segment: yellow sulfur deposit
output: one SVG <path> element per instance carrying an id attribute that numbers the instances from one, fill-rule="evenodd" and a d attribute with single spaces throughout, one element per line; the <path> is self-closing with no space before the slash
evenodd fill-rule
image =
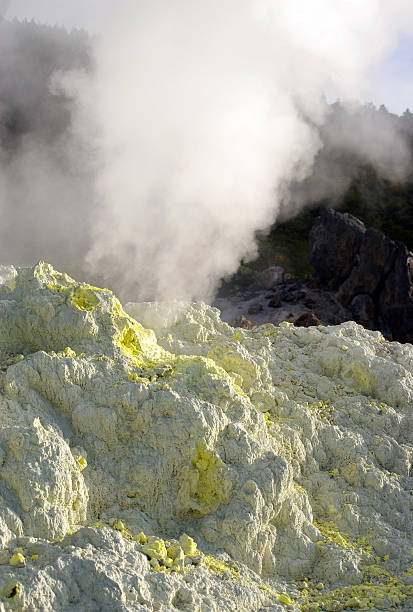
<path id="1" fill-rule="evenodd" d="M 183 483 L 178 496 L 178 502 L 180 506 L 191 510 L 199 516 L 215 512 L 219 505 L 228 501 L 231 488 L 231 482 L 226 477 L 226 467 L 216 452 L 209 450 L 202 441 L 197 441 L 195 455 L 192 461 L 192 468 L 185 467 L 182 473 L 182 479 Z"/>
<path id="2" fill-rule="evenodd" d="M 191 555 L 196 554 L 197 549 L 197 545 L 195 541 L 189 536 L 187 534 L 183 534 L 179 539 L 179 543 L 183 550 L 184 554 L 188 554 Z"/>
<path id="3" fill-rule="evenodd" d="M 278 597 L 277 599 L 279 603 L 289 606 L 293 604 L 293 602 L 291 598 L 285 593 L 281 593 Z"/>
<path id="4" fill-rule="evenodd" d="M 150 557 L 152 559 L 156 559 L 160 561 L 164 561 L 167 556 L 167 551 L 164 540 L 153 536 L 148 538 L 148 539 L 146 544 L 143 544 L 141 549 L 143 553 Z"/>
<path id="5" fill-rule="evenodd" d="M 221 320 L 218 311 L 204 304 L 140 303 L 122 307 L 113 294 L 75 281 L 44 264 L 16 271 L 15 285 L 0 286 L 0 455 L 2 484 L 0 574 L 5 585 L 22 581 L 12 609 L 67 609 L 69 593 L 74 606 L 113 609 L 114 599 L 127 610 L 141 606 L 151 609 L 242 611 L 291 608 L 297 612 L 388 609 L 413 610 L 411 512 L 412 498 L 410 425 L 413 390 L 411 346 L 379 341 L 377 334 L 350 322 L 334 327 L 302 328 L 285 325 L 235 330 Z M 0 608 L 8 606 L 6 586 L 0 587 Z"/>
<path id="6" fill-rule="evenodd" d="M 135 535 L 133 539 L 135 539 L 142 544 L 148 543 L 147 542 L 147 538 L 143 532 L 140 532 L 136 537 Z"/>
<path id="7" fill-rule="evenodd" d="M 26 563 L 25 558 L 21 552 L 17 552 L 11 557 L 9 562 L 11 566 L 16 567 L 25 567 Z"/>
<path id="8" fill-rule="evenodd" d="M 4 594 L 6 599 L 10 600 L 17 596 L 21 594 L 23 590 L 22 585 L 22 584 L 17 582 L 7 586 L 4 590 Z"/>
<path id="9" fill-rule="evenodd" d="M 178 558 L 184 558 L 184 552 L 182 547 L 180 546 L 172 546 L 167 549 L 167 555 L 173 560 L 177 559 Z"/>
<path id="10" fill-rule="evenodd" d="M 348 535 L 340 532 L 336 526 L 333 521 L 328 521 L 323 523 L 314 521 L 314 525 L 317 527 L 324 537 L 327 542 L 331 542 L 339 545 L 339 546 L 355 550 L 356 546 L 354 542 L 352 542 Z"/>
<path id="11" fill-rule="evenodd" d="M 126 527 L 122 520 L 115 520 L 110 522 L 111 527 L 116 530 L 122 532 L 122 533 L 126 531 Z"/>
<path id="12" fill-rule="evenodd" d="M 206 567 L 211 571 L 217 574 L 221 575 L 227 573 L 231 575 L 233 579 L 239 580 L 241 577 L 239 573 L 234 566 L 228 564 L 210 555 L 204 555 L 203 560 Z"/>
<path id="13" fill-rule="evenodd" d="M 118 330 L 116 337 L 116 342 L 123 352 L 133 363 L 136 367 L 153 367 L 159 361 L 172 358 L 173 356 L 158 345 L 155 335 L 153 331 L 145 328 L 125 313 L 117 299 L 113 297 L 112 314 L 112 319 L 115 326 Z"/>
<path id="14" fill-rule="evenodd" d="M 89 311 L 93 310 L 99 302 L 98 298 L 95 294 L 96 289 L 89 286 L 81 285 L 72 289 L 71 294 L 71 301 L 73 305 L 82 310 Z"/>
<path id="15" fill-rule="evenodd" d="M 77 457 L 76 460 L 81 469 L 82 470 L 86 468 L 87 466 L 87 462 L 85 458 L 81 456 L 79 457 Z"/>

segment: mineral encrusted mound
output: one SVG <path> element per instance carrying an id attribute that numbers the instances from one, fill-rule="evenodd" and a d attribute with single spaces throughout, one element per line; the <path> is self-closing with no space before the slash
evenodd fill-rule
<path id="1" fill-rule="evenodd" d="M 370 332 L 352 322 L 333 327 L 263 326 L 249 330 L 235 329 L 220 320 L 219 311 L 204 304 L 127 304 L 124 310 L 111 292 L 80 283 L 42 263 L 31 269 L 0 268 L 0 307 L 0 610 L 132 610 L 243 611 L 319 610 L 413 608 L 413 481 L 410 475 L 413 452 L 413 346 L 386 342 L 379 332 Z"/>

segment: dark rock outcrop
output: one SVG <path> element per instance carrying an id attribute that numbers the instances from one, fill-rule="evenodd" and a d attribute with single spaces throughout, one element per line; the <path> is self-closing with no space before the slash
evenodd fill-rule
<path id="1" fill-rule="evenodd" d="M 263 311 L 264 309 L 263 305 L 259 303 L 253 305 L 248 308 L 248 314 L 257 314 Z"/>
<path id="2" fill-rule="evenodd" d="M 268 306 L 272 308 L 279 308 L 281 305 L 281 298 L 279 293 L 275 293 L 271 299 L 268 303 Z"/>
<path id="3" fill-rule="evenodd" d="M 325 209 L 311 229 L 309 236 L 309 261 L 314 268 L 321 283 L 332 289 L 337 289 L 350 274 L 357 262 L 360 249 L 366 230 L 364 224 L 358 219 L 347 213 L 342 214 L 332 209 Z"/>
<path id="4" fill-rule="evenodd" d="M 348 214 L 328 209 L 322 213 L 310 232 L 309 259 L 314 268 L 316 277 L 321 286 L 337 289 L 337 300 L 350 310 L 355 320 L 368 328 L 381 330 L 388 339 L 413 343 L 413 254 L 401 243 L 392 240 L 374 228 L 366 228 L 362 222 Z"/>
<path id="5" fill-rule="evenodd" d="M 378 298 L 378 309 L 379 321 L 384 333 L 390 332 L 392 339 L 402 342 L 408 342 L 413 343 L 413 253 L 409 252 L 406 246 L 401 243 L 397 243 L 397 247 L 392 268 L 386 277 L 384 282 L 384 286 Z"/>
<path id="6" fill-rule="evenodd" d="M 349 304 L 355 296 L 365 293 L 373 297 L 380 289 L 380 285 L 391 270 L 395 260 L 398 247 L 395 242 L 388 238 L 379 230 L 372 228 L 367 228 L 359 251 L 357 264 L 353 267 L 349 276 L 340 287 L 338 293 L 338 299 L 345 305 Z"/>
<path id="7" fill-rule="evenodd" d="M 307 327 L 314 326 L 318 326 L 322 325 L 322 323 L 318 317 L 313 313 L 309 312 L 306 312 L 299 315 L 295 320 L 293 325 Z"/>
<path id="8" fill-rule="evenodd" d="M 367 294 L 357 294 L 353 299 L 350 304 L 350 310 L 355 321 L 356 321 L 365 327 L 369 329 L 374 329 L 375 323 L 375 307 L 374 302 L 371 296 Z"/>
<path id="9" fill-rule="evenodd" d="M 232 321 L 229 324 L 234 327 L 239 327 L 248 330 L 250 330 L 252 327 L 251 321 L 244 316 L 246 315 L 240 315 Z"/>
<path id="10" fill-rule="evenodd" d="M 282 283 L 284 279 L 284 269 L 280 266 L 271 266 L 260 273 L 256 279 L 254 284 L 257 288 L 269 290 Z"/>

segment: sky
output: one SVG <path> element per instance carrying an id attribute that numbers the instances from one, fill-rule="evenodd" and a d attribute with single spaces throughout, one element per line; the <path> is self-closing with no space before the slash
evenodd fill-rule
<path id="1" fill-rule="evenodd" d="M 105 11 L 113 4 L 113 0 L 0 0 L 0 10 L 6 18 L 31 19 L 51 25 L 59 24 L 69 29 L 74 28 L 83 28 L 93 33 L 99 33 L 104 21 Z M 364 102 L 372 102 L 378 106 L 384 104 L 389 111 L 401 114 L 407 108 L 413 109 L 413 38 L 401 34 L 395 46 L 373 71 L 371 82 L 366 88 Z M 333 101 L 334 93 L 326 91 L 327 100 Z"/>
<path id="2" fill-rule="evenodd" d="M 113 4 L 113 0 L 0 0 L 0 11 L 3 7 L 3 14 L 7 19 L 11 19 L 15 17 L 19 19 L 34 19 L 39 22 L 51 25 L 59 24 L 64 26 L 69 29 L 74 28 L 83 28 L 93 32 L 98 32 L 100 27 L 100 18 L 105 8 Z"/>

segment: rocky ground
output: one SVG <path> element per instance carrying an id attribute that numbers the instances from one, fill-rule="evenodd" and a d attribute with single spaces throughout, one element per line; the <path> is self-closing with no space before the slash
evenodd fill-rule
<path id="1" fill-rule="evenodd" d="M 352 313 L 338 302 L 334 291 L 328 291 L 319 287 L 317 282 L 311 279 L 302 282 L 286 279 L 278 283 L 272 289 L 256 288 L 238 291 L 233 294 L 222 297 L 216 299 L 214 304 L 221 312 L 222 319 L 232 325 L 247 328 L 268 323 L 278 325 L 283 321 L 288 321 L 300 326 L 319 325 L 333 325 L 353 319 Z"/>
<path id="2" fill-rule="evenodd" d="M 351 321 L 337 326 L 296 327 L 288 323 L 236 330 L 221 320 L 218 311 L 204 304 L 130 303 L 123 308 L 111 292 L 82 284 L 42 263 L 30 269 L 0 269 L 0 610 L 27 612 L 135 611 L 140 612 L 299 612 L 413 609 L 413 476 L 413 346 L 386 341 L 380 332 L 367 330 Z"/>
<path id="3" fill-rule="evenodd" d="M 304 281 L 295 281 L 278 265 L 263 271 L 248 288 L 217 298 L 215 305 L 221 310 L 223 319 L 232 325 L 247 328 L 269 322 L 276 325 L 285 320 L 299 326 L 328 325 L 353 320 L 369 329 L 378 330 L 389 340 L 413 343 L 413 255 L 403 243 L 393 241 L 374 228 L 366 228 L 360 220 L 348 214 L 329 209 L 323 211 L 311 230 L 309 237 L 309 260 L 314 270 L 313 277 Z"/>

